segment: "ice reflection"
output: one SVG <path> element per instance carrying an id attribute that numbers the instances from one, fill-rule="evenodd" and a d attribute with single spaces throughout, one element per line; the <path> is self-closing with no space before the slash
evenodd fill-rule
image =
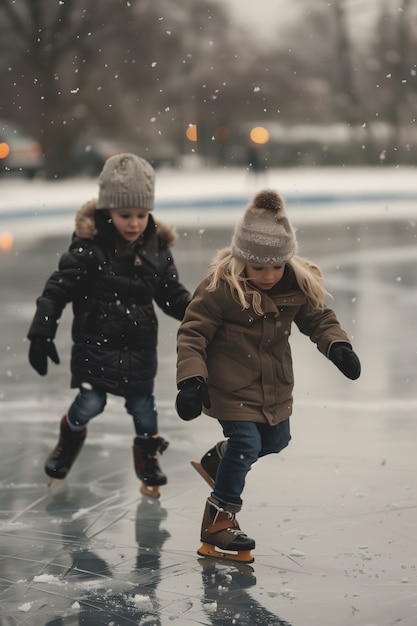
<path id="1" fill-rule="evenodd" d="M 65 594 L 73 597 L 71 607 L 75 615 L 70 618 L 61 617 L 47 622 L 47 626 L 74 624 L 74 618 L 81 625 L 97 626 L 106 623 L 122 624 L 143 623 L 161 626 L 160 605 L 157 595 L 157 588 L 161 578 L 161 548 L 171 534 L 164 528 L 160 528 L 160 524 L 167 519 L 167 511 L 161 505 L 159 501 L 143 496 L 137 505 L 135 521 L 135 534 L 137 545 L 137 554 L 134 563 L 129 558 L 126 565 L 112 561 L 110 565 L 100 554 L 101 541 L 97 540 L 98 550 L 94 550 L 94 533 L 90 536 L 89 531 L 95 524 L 94 518 L 82 516 L 78 517 L 76 513 L 92 498 L 90 490 L 77 488 L 72 490 L 59 489 L 53 499 L 47 506 L 47 512 L 55 518 L 60 517 L 63 546 L 59 554 L 54 557 L 56 572 L 60 571 L 58 583 L 65 586 Z M 37 577 L 40 583 L 47 584 L 48 578 Z M 133 564 L 132 568 L 128 567 L 129 563 Z"/>
<path id="2" fill-rule="evenodd" d="M 232 624 L 243 626 L 291 626 L 290 622 L 283 619 L 274 614 L 251 596 L 248 590 L 256 584 L 255 570 L 252 566 L 242 563 L 236 563 L 220 561 L 210 558 L 202 558 L 198 560 L 201 566 L 204 593 L 202 604 L 205 612 L 213 626 L 228 626 Z"/>

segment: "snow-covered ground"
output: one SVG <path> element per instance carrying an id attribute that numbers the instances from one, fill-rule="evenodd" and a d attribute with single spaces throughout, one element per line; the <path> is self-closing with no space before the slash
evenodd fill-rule
<path id="1" fill-rule="evenodd" d="M 196 227 L 233 225 L 252 195 L 262 188 L 273 188 L 284 196 L 294 224 L 315 221 L 377 220 L 390 219 L 395 211 L 395 217 L 412 216 L 417 198 L 416 169 L 409 167 L 382 167 L 377 168 L 311 168 L 275 169 L 256 176 L 241 168 L 190 170 L 178 170 L 162 169 L 157 171 L 155 215 L 179 227 Z M 0 183 L 0 232 L 10 232 L 16 238 L 48 233 L 71 233 L 75 211 L 85 202 L 97 196 L 98 188 L 97 179 L 81 178 L 51 182 L 1 178 Z"/>
<path id="2" fill-rule="evenodd" d="M 97 194 L 97 181 L 81 179 L 59 183 L 0 179 L 0 233 L 13 233 L 12 249 L 0 251 L 2 294 L 0 305 L 0 626 L 146 625 L 281 626 L 415 626 L 417 613 L 417 495 L 415 450 L 417 437 L 417 189 L 414 169 L 302 170 L 269 171 L 266 179 L 256 180 L 243 171 L 157 172 L 157 216 L 178 226 L 180 237 L 173 251 L 183 282 L 192 288 L 203 276 L 214 251 L 229 242 L 231 229 L 251 195 L 266 186 L 283 193 L 303 253 L 322 265 L 337 314 L 360 356 L 363 370 L 359 381 L 349 381 L 302 336 L 294 330 L 292 344 L 296 382 L 291 444 L 281 455 L 260 460 L 249 473 L 239 520 L 245 531 L 256 539 L 255 562 L 249 567 L 197 558 L 202 511 L 209 489 L 189 464 L 222 437 L 216 421 L 203 417 L 185 424 L 174 413 L 176 321 L 160 316 L 159 368 L 156 393 L 161 435 L 171 442 L 160 463 L 170 478 L 159 503 L 140 496 L 131 458 L 132 425 L 119 398 L 110 398 L 105 413 L 91 423 L 86 443 L 69 477 L 68 490 L 53 497 L 47 492 L 42 463 L 56 441 L 59 419 L 73 397 L 68 378 L 70 310 L 62 318 L 57 340 L 62 365 L 51 366 L 47 377 L 41 378 L 28 366 L 25 336 L 41 287 L 68 243 L 76 207 Z"/>

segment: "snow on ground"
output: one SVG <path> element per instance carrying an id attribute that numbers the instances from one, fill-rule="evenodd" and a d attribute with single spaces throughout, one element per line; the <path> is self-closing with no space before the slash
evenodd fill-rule
<path id="1" fill-rule="evenodd" d="M 162 169 L 157 171 L 155 216 L 178 227 L 195 226 L 233 225 L 252 196 L 263 188 L 273 188 L 283 195 L 294 223 L 314 221 L 371 219 L 376 220 L 391 219 L 394 210 L 396 217 L 413 216 L 417 196 L 416 169 L 411 167 L 382 167 L 378 168 L 294 168 L 269 170 L 265 174 L 255 175 L 242 168 L 207 169 L 201 170 L 180 170 Z M 10 232 L 16 238 L 39 234 L 72 232 L 75 212 L 83 203 L 98 196 L 97 179 L 77 178 L 54 182 L 47 182 L 41 179 L 30 181 L 13 178 L 2 178 L 0 182 L 0 233 Z"/>

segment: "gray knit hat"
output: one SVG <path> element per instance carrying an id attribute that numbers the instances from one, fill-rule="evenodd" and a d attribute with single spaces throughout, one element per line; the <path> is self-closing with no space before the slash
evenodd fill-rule
<path id="1" fill-rule="evenodd" d="M 122 153 L 111 157 L 106 160 L 98 181 L 99 187 L 99 194 L 96 209 L 135 208 L 145 209 L 151 211 L 154 207 L 155 172 L 151 165 L 144 159 L 130 153 Z"/>
<path id="2" fill-rule="evenodd" d="M 295 232 L 285 213 L 283 200 L 275 191 L 265 190 L 258 193 L 247 207 L 243 217 L 236 226 L 232 240 L 231 249 L 233 256 L 252 264 L 269 265 L 281 265 L 290 259 L 297 252 L 297 244 Z"/>

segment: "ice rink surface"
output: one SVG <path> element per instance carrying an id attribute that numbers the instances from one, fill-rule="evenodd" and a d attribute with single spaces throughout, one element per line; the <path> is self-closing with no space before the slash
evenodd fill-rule
<path id="1" fill-rule="evenodd" d="M 69 389 L 70 309 L 64 313 L 56 342 L 62 365 L 50 367 L 48 376 L 42 379 L 28 366 L 26 335 L 37 297 L 68 243 L 70 232 L 57 213 L 60 206 L 70 210 L 71 204 L 94 196 L 95 182 L 74 180 L 72 190 L 38 181 L 0 181 L 0 233 L 13 232 L 13 248 L 0 252 L 2 296 L 0 302 L 0 626 L 146 625 L 287 626 L 417 626 L 417 487 L 416 480 L 417 404 L 417 203 L 414 173 L 399 183 L 380 172 L 343 174 L 343 184 L 326 173 L 310 177 L 294 172 L 244 187 L 236 178 L 193 174 L 193 187 L 216 202 L 215 210 L 195 204 L 179 215 L 179 239 L 173 250 L 182 281 L 192 290 L 202 278 L 215 251 L 229 243 L 235 217 L 241 214 L 239 199 L 268 184 L 291 197 L 287 210 L 296 224 L 301 253 L 321 265 L 334 298 L 331 303 L 362 361 L 362 377 L 350 382 L 294 328 L 292 344 L 296 381 L 291 445 L 280 455 L 259 460 L 248 476 L 240 525 L 257 542 L 254 563 L 248 566 L 198 557 L 199 533 L 205 500 L 211 491 L 190 465 L 222 436 L 216 421 L 204 416 L 186 424 L 175 415 L 175 336 L 178 323 L 160 314 L 159 370 L 156 389 L 160 434 L 171 442 L 160 461 L 169 481 L 158 501 L 140 495 L 132 459 L 133 427 L 120 399 L 110 397 L 105 412 L 90 424 L 86 443 L 67 480 L 56 490 L 48 490 L 42 464 L 57 440 L 58 423 L 75 394 Z M 159 180 L 177 185 L 173 199 L 162 184 L 166 210 L 154 211 L 176 224 L 175 202 L 195 200 L 184 179 L 161 173 Z M 55 210 L 51 220 L 42 210 Z"/>

